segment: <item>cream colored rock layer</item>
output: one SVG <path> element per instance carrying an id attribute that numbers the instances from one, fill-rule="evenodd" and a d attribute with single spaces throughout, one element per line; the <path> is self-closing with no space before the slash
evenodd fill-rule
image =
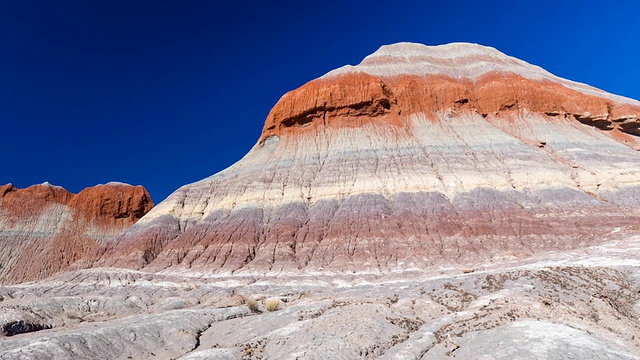
<path id="1" fill-rule="evenodd" d="M 11 218 L 0 209 L 0 236 L 8 236 L 11 234 L 17 234 L 24 233 L 43 236 L 51 236 L 59 234 L 73 218 L 74 210 L 63 204 L 51 204 L 41 212 L 32 216 L 20 218 Z"/>
<path id="2" fill-rule="evenodd" d="M 329 198 L 343 199 L 351 195 L 367 193 L 380 193 L 386 196 L 401 192 L 440 192 L 451 198 L 484 186 L 500 190 L 537 190 L 566 187 L 597 193 L 632 185 L 640 185 L 640 154 L 616 141 L 598 129 L 572 121 L 557 120 L 523 111 L 498 118 L 480 116 L 471 112 L 459 114 L 441 113 L 433 120 L 419 114 L 411 116 L 406 127 L 368 125 L 358 128 L 325 128 L 320 131 L 270 139 L 263 145 L 257 145 L 241 160 L 230 168 L 201 181 L 182 187 L 155 208 L 141 220 L 140 225 L 167 214 L 185 221 L 196 221 L 216 210 L 246 207 L 276 207 L 291 202 L 313 202 Z"/>

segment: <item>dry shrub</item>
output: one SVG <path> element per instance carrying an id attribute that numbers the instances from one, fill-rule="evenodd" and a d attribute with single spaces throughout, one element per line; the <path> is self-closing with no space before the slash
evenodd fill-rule
<path id="1" fill-rule="evenodd" d="M 259 312 L 259 307 L 258 302 L 254 299 L 246 299 L 245 302 L 250 311 L 254 313 Z"/>
<path id="2" fill-rule="evenodd" d="M 280 309 L 280 307 L 281 303 L 279 299 L 270 299 L 265 302 L 265 309 L 270 312 L 276 311 Z"/>

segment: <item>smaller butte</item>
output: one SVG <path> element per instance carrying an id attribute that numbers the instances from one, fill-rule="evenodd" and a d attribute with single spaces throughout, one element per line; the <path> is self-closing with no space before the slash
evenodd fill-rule
<path id="1" fill-rule="evenodd" d="M 11 184 L 0 186 L 0 239 L 3 249 L 0 253 L 0 283 L 16 283 L 43 278 L 66 268 L 72 263 L 83 257 L 90 257 L 105 239 L 118 235 L 132 225 L 153 208 L 153 202 L 149 193 L 144 187 L 115 183 L 87 188 L 75 195 L 61 187 L 45 183 L 19 190 Z"/>

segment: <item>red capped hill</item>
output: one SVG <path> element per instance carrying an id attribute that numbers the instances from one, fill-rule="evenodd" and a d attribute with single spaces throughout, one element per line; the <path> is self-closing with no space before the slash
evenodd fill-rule
<path id="1" fill-rule="evenodd" d="M 118 183 L 111 183 L 84 189 L 78 194 L 73 194 L 63 188 L 45 183 L 19 190 L 10 184 L 0 186 L 0 243 L 3 247 L 0 251 L 0 282 L 20 282 L 38 279 L 47 276 L 64 269 L 70 264 L 82 257 L 92 255 L 105 239 L 118 235 L 146 214 L 154 206 L 148 191 L 141 186 L 134 186 Z"/>

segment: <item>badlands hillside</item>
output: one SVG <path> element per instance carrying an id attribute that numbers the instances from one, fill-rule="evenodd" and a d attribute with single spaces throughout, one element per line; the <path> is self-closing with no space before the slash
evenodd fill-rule
<path id="1" fill-rule="evenodd" d="M 120 183 L 113 183 L 87 188 L 77 194 L 73 194 L 61 187 L 45 183 L 20 190 L 9 184 L 0 187 L 0 284 L 21 282 L 40 279 L 65 269 L 72 263 L 81 258 L 93 255 L 102 245 L 103 241 L 119 235 L 147 213 L 154 206 L 148 191 L 140 186 L 132 186 Z"/>
<path id="2" fill-rule="evenodd" d="M 456 44 L 434 47 L 406 43 L 383 47 L 358 65 L 342 67 L 283 96 L 269 114 L 259 142 L 243 159 L 221 173 L 179 189 L 119 238 L 112 240 L 97 264 L 135 269 L 215 272 L 221 274 L 271 274 L 324 271 L 371 272 L 399 271 L 451 262 L 472 262 L 498 256 L 529 256 L 540 251 L 570 249 L 598 243 L 614 230 L 623 233 L 638 230 L 640 202 L 640 103 L 553 76 L 542 69 L 480 45 Z"/>
<path id="3" fill-rule="evenodd" d="M 23 243 L 46 248 L 34 233 L 61 233 L 52 221 L 19 228 L 20 238 L 5 230 L 0 240 L 20 250 L 6 252 L 1 274 L 15 285 L 0 286 L 0 359 L 368 359 L 640 359 L 640 102 L 555 76 L 542 69 L 488 47 L 464 43 L 435 46 L 401 43 L 382 47 L 357 65 L 341 67 L 284 95 L 268 115 L 261 137 L 244 158 L 220 173 L 180 188 L 127 229 L 92 237 L 94 225 L 75 225 L 73 235 L 56 235 L 54 248 L 65 261 L 48 265 L 57 258 L 44 251 L 37 261 L 42 270 L 27 272 L 14 255 L 25 253 Z M 138 206 L 125 211 L 130 220 L 149 209 Z"/>

